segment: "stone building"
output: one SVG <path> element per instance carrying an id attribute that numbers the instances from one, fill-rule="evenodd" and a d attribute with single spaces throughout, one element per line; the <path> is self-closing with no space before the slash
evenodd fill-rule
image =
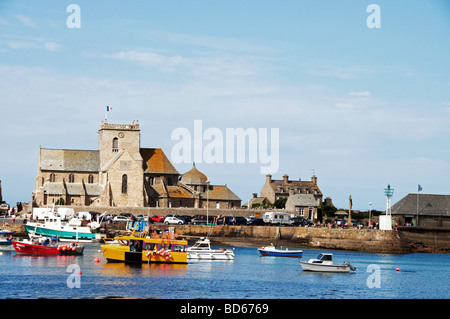
<path id="1" fill-rule="evenodd" d="M 450 195 L 422 194 L 408 194 L 392 206 L 391 211 L 392 216 L 398 224 L 399 226 L 408 225 L 426 227 L 437 227 L 450 228 Z"/>
<path id="2" fill-rule="evenodd" d="M 211 185 L 205 175 L 196 171 L 195 164 L 192 170 L 183 175 L 176 170 L 160 148 L 140 148 L 140 131 L 138 121 L 128 124 L 109 124 L 106 120 L 100 126 L 99 135 L 98 150 L 80 150 L 39 148 L 38 167 L 35 190 L 33 194 L 33 201 L 35 206 L 51 205 L 62 201 L 65 205 L 84 206 L 160 207 L 206 207 L 206 203 L 222 208 L 240 207 L 240 200 L 227 186 Z M 193 176 L 202 174 L 204 178 L 196 181 Z"/>
<path id="3" fill-rule="evenodd" d="M 259 197 L 255 196 L 258 194 L 253 194 L 253 197 L 246 205 L 258 203 L 274 204 L 276 200 L 283 198 L 287 198 L 285 209 L 299 216 L 304 216 L 313 219 L 317 218 L 317 213 L 318 207 L 322 202 L 322 198 L 323 196 L 317 184 L 317 176 L 312 176 L 311 181 L 289 180 L 289 176 L 285 174 L 282 180 L 273 180 L 271 174 L 266 175 L 266 180 Z"/>

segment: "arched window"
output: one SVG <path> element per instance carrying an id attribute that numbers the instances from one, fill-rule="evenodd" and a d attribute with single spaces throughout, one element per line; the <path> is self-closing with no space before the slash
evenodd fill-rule
<path id="1" fill-rule="evenodd" d="M 69 183 L 74 183 L 74 174 L 70 174 L 69 177 Z"/>
<path id="2" fill-rule="evenodd" d="M 55 176 L 55 175 L 56 174 L 52 173 L 50 175 L 50 182 L 55 182 L 55 178 L 56 180 Z"/>
<path id="3" fill-rule="evenodd" d="M 119 148 L 118 150 L 118 139 L 116 136 L 114 139 L 113 137 L 112 146 L 112 151 L 114 152 L 118 152 Z"/>
<path id="4" fill-rule="evenodd" d="M 91 173 L 88 177 L 88 183 L 92 184 L 93 182 L 94 184 L 94 177 Z"/>
<path id="5" fill-rule="evenodd" d="M 127 176 L 125 173 L 122 177 L 122 193 L 126 194 L 127 192 Z"/>

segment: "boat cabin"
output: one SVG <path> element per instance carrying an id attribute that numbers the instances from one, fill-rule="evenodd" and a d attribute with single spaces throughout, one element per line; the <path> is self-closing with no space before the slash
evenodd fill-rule
<path id="1" fill-rule="evenodd" d="M 320 253 L 314 261 L 313 259 L 313 263 L 319 263 L 328 262 L 332 262 L 332 254 L 330 253 Z"/>

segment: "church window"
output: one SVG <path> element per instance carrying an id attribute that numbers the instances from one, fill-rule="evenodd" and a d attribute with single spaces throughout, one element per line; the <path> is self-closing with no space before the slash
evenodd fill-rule
<path id="1" fill-rule="evenodd" d="M 154 184 L 154 177 L 150 177 L 149 180 L 149 184 L 152 185 Z"/>
<path id="2" fill-rule="evenodd" d="M 55 182 L 55 178 L 56 180 L 55 176 L 55 175 L 56 174 L 52 173 L 50 175 L 50 182 Z"/>
<path id="3" fill-rule="evenodd" d="M 94 184 L 94 177 L 91 173 L 88 177 L 88 183 L 92 184 L 93 182 Z"/>
<path id="4" fill-rule="evenodd" d="M 69 177 L 69 183 L 74 183 L 74 174 L 70 174 Z"/>
<path id="5" fill-rule="evenodd" d="M 112 142 L 112 151 L 114 152 L 118 152 L 119 148 L 118 150 L 118 139 L 119 138 L 115 137 Z"/>
<path id="6" fill-rule="evenodd" d="M 122 177 L 122 193 L 126 194 L 127 192 L 127 176 L 125 173 Z"/>
<path id="7" fill-rule="evenodd" d="M 173 184 L 172 177 L 168 177 L 167 182 L 168 186 L 172 186 Z"/>

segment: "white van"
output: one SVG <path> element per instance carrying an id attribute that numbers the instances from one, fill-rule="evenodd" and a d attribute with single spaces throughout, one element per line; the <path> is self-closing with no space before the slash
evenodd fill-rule
<path id="1" fill-rule="evenodd" d="M 292 225 L 293 221 L 290 218 L 290 213 L 276 212 L 265 212 L 263 216 L 264 221 L 266 224 L 275 225 Z"/>

